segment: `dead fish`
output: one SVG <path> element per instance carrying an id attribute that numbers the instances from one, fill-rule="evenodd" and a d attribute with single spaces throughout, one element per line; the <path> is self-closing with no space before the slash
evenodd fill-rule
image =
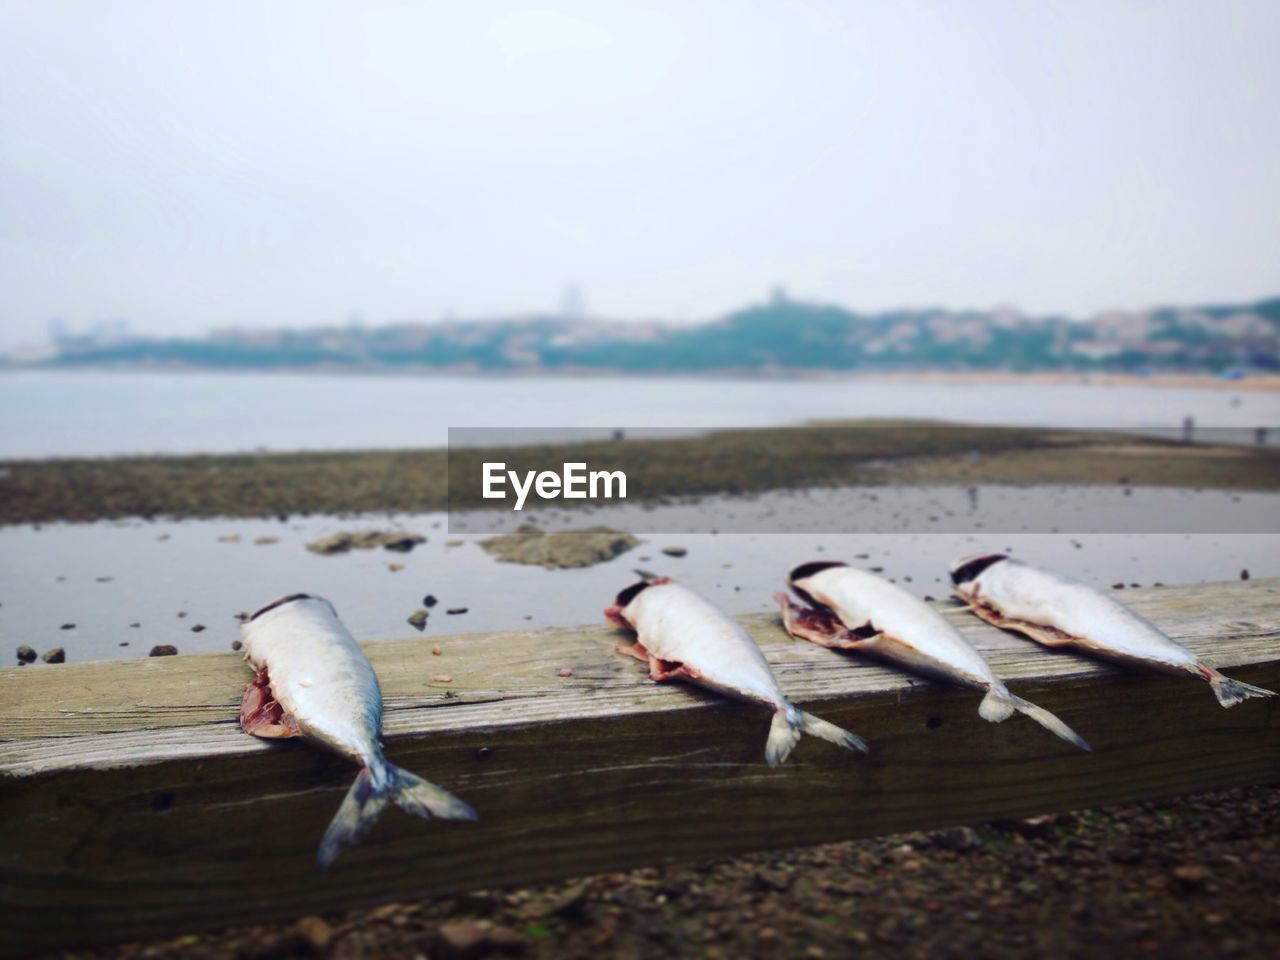
<path id="1" fill-rule="evenodd" d="M 389 801 L 418 816 L 476 820 L 478 816 L 470 806 L 439 787 L 386 761 L 381 746 L 382 701 L 378 679 L 364 654 L 327 599 L 296 593 L 265 606 L 240 625 L 247 660 L 258 672 L 245 689 L 240 709 L 240 723 L 246 732 L 261 738 L 302 737 L 361 764 L 361 770 L 319 844 L 318 865 L 326 869 L 344 847 L 366 833 Z"/>
<path id="2" fill-rule="evenodd" d="M 1208 682 L 1222 707 L 1231 707 L 1247 698 L 1276 696 L 1272 691 L 1228 678 L 1163 633 L 1154 624 L 1116 600 L 1080 582 L 999 554 L 963 558 L 953 563 L 950 571 L 955 595 L 967 603 L 971 611 L 996 626 L 1016 631 L 1048 647 L 1069 647 L 1110 660 L 1178 674 L 1190 674 Z"/>
<path id="3" fill-rule="evenodd" d="M 1001 722 L 1017 711 L 1030 717 L 1054 734 L 1086 751 L 1092 748 L 1055 715 L 1011 693 L 985 659 L 941 614 L 899 586 L 869 572 L 834 561 L 805 563 L 790 571 L 789 586 L 810 606 L 802 608 L 783 593 L 773 595 L 781 608 L 784 628 L 793 636 L 825 647 L 850 650 L 895 662 L 909 670 L 986 691 L 978 710 L 981 717 L 991 722 Z"/>
<path id="4" fill-rule="evenodd" d="M 804 732 L 848 749 L 869 750 L 861 738 L 795 707 L 782 692 L 760 648 L 739 624 L 702 597 L 667 578 L 645 579 L 624 589 L 604 612 L 611 623 L 634 630 L 638 636 L 636 643 L 617 646 L 617 651 L 648 664 L 650 680 L 658 682 L 683 678 L 729 697 L 768 706 L 774 713 L 764 753 L 771 766 L 785 760 Z"/>

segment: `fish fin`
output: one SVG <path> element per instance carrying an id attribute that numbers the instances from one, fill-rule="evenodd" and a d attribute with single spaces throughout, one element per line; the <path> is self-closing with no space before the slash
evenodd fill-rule
<path id="1" fill-rule="evenodd" d="M 785 761 L 800 739 L 801 731 L 798 725 L 794 725 L 786 709 L 778 709 L 773 716 L 767 741 L 765 754 L 768 765 L 773 766 Z"/>
<path id="2" fill-rule="evenodd" d="M 387 799 L 385 795 L 375 790 L 370 769 L 364 766 L 359 772 L 322 838 L 317 857 L 318 866 L 325 870 L 331 865 L 343 848 L 355 841 L 371 827 L 385 806 Z"/>
<path id="3" fill-rule="evenodd" d="M 1028 621 L 1005 617 L 995 610 L 959 591 L 953 591 L 953 595 L 966 603 L 968 611 L 997 628 L 1021 634 L 1046 647 L 1055 648 L 1069 647 L 1080 643 L 1079 638 L 1066 634 L 1051 627 L 1032 623 Z"/>
<path id="4" fill-rule="evenodd" d="M 1088 752 L 1092 752 L 1092 748 L 1087 742 L 1055 715 L 1049 711 L 1006 691 L 1009 702 L 1013 708 L 1034 720 L 1047 730 L 1064 740 Z"/>
<path id="5" fill-rule="evenodd" d="M 476 821 L 479 817 L 475 810 L 462 800 L 440 787 L 402 768 L 387 763 L 387 773 L 391 782 L 390 799 L 403 809 L 422 817 Z"/>
<path id="6" fill-rule="evenodd" d="M 638 660 L 648 665 L 650 659 L 648 651 L 643 644 L 638 641 L 631 644 L 620 644 L 615 647 L 615 652 Z"/>
<path id="7" fill-rule="evenodd" d="M 649 667 L 649 678 L 655 682 L 661 682 L 680 679 L 700 680 L 702 676 L 699 672 L 678 661 L 670 661 L 659 658 L 650 654 L 648 659 Z"/>
<path id="8" fill-rule="evenodd" d="M 839 649 L 850 649 L 856 647 L 863 638 L 853 634 L 832 617 L 822 611 L 798 605 L 782 592 L 775 592 L 772 597 L 779 604 L 784 630 L 793 638 L 805 640 L 826 648 Z"/>
<path id="9" fill-rule="evenodd" d="M 800 711 L 801 729 L 803 733 L 825 740 L 847 749 L 855 749 L 865 753 L 869 753 L 869 748 L 865 741 L 859 737 L 831 723 L 806 712 Z"/>
<path id="10" fill-rule="evenodd" d="M 299 731 L 293 719 L 273 697 L 267 668 L 263 667 L 246 686 L 240 706 L 240 723 L 245 732 L 256 737 L 269 739 L 295 737 Z"/>
<path id="11" fill-rule="evenodd" d="M 869 753 L 868 745 L 859 737 L 833 724 L 792 707 L 777 710 L 774 714 L 766 746 L 766 759 L 771 767 L 785 761 L 799 740 L 802 733 L 817 737 L 847 749 L 855 749 Z"/>
<path id="12" fill-rule="evenodd" d="M 1219 703 L 1225 708 L 1229 708 L 1249 698 L 1262 698 L 1278 696 L 1276 692 L 1229 678 L 1214 670 L 1208 679 Z"/>
<path id="13" fill-rule="evenodd" d="M 989 689 L 979 707 L 979 715 L 988 722 L 999 723 L 1009 718 L 1014 713 L 1014 708 L 1007 690 L 1001 688 Z"/>
<path id="14" fill-rule="evenodd" d="M 479 819 L 474 810 L 467 804 L 441 788 L 383 760 L 376 775 L 368 765 L 361 769 L 326 831 L 319 847 L 317 862 L 321 869 L 327 869 L 343 849 L 363 836 L 377 819 L 389 801 L 418 816 L 473 820 Z"/>

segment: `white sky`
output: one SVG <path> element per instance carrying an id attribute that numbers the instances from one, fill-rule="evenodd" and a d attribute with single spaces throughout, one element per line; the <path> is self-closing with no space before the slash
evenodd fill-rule
<path id="1" fill-rule="evenodd" d="M 593 312 L 615 316 L 708 317 L 762 296 L 770 285 L 864 309 L 904 305 L 988 306 L 1009 302 L 1035 312 L 1243 299 L 1280 292 L 1280 2 L 1138 2 L 648 2 L 234 3 L 0 1 L 0 345 L 39 341 L 51 316 L 79 325 L 121 315 L 143 332 L 193 332 L 222 324 L 287 325 L 343 321 L 356 310 L 369 322 L 554 309 L 568 283 L 581 284 Z"/>

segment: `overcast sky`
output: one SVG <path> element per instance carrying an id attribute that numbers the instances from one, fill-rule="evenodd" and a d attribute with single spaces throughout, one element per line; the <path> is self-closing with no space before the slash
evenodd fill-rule
<path id="1" fill-rule="evenodd" d="M 278 325 L 464 316 L 555 309 L 567 285 L 580 284 L 592 313 L 624 317 L 706 318 L 760 297 L 776 282 L 803 296 L 869 309 L 900 305 L 1019 306 L 1034 313 L 1244 299 L 1280 291 L 1280 2 L 1250 2 L 812 2 L 267 3 L 0 1 L 0 342 L 39 342 L 53 316 L 77 325 L 122 316 L 141 332 L 185 333 L 225 324 Z"/>

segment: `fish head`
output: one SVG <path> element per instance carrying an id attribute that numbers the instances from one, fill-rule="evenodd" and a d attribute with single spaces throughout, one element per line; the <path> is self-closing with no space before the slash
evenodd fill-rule
<path id="1" fill-rule="evenodd" d="M 1007 555 L 998 553 L 988 554 L 969 555 L 958 559 L 950 565 L 950 575 L 953 585 L 958 588 L 963 588 L 975 582 L 981 574 L 993 565 L 1010 559 Z"/>
<path id="2" fill-rule="evenodd" d="M 809 581 L 818 574 L 827 570 L 846 567 L 848 565 L 840 561 L 813 561 L 796 566 L 792 569 L 788 577 L 788 584 L 799 597 L 812 606 L 825 610 L 830 610 L 829 605 L 814 595 Z"/>
<path id="3" fill-rule="evenodd" d="M 647 577 L 624 588 L 615 598 L 614 603 L 604 609 L 604 615 L 608 621 L 618 626 L 628 627 L 632 624 L 626 613 L 627 609 L 640 593 L 649 587 L 659 585 L 671 583 L 671 579 L 667 577 Z"/>

